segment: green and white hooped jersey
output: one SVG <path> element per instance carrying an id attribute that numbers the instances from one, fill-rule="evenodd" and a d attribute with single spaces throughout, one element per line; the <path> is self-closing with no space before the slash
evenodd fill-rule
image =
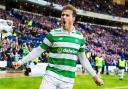
<path id="1" fill-rule="evenodd" d="M 53 76 L 56 78 L 60 79 L 60 80 L 68 82 L 72 82 L 73 83 L 74 81 L 76 68 L 76 64 L 78 52 L 85 52 L 85 45 L 84 45 L 85 43 L 83 37 L 83 36 L 80 32 L 76 32 L 75 30 L 71 32 L 64 31 L 62 28 L 57 28 L 59 29 L 55 29 L 50 32 L 43 41 L 40 46 L 41 46 L 41 48 L 45 50 L 49 48 L 50 48 L 49 58 L 48 61 L 48 65 L 46 69 L 47 70 L 46 74 Z"/>

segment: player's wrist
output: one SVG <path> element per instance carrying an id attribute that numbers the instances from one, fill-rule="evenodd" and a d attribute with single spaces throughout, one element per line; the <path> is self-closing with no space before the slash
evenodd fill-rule
<path id="1" fill-rule="evenodd" d="M 98 75 L 96 75 L 92 77 L 94 79 L 92 80 L 96 80 L 99 79 Z"/>
<path id="2" fill-rule="evenodd" d="M 22 65 L 22 60 L 19 60 L 18 63 L 20 65 Z"/>

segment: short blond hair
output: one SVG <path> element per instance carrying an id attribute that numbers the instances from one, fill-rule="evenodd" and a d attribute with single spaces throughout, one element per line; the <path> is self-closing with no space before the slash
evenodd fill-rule
<path id="1" fill-rule="evenodd" d="M 70 10 L 73 11 L 73 14 L 72 14 L 75 18 L 77 13 L 77 12 L 75 7 L 70 4 L 66 5 L 65 5 L 62 10 L 62 11 L 66 10 Z"/>

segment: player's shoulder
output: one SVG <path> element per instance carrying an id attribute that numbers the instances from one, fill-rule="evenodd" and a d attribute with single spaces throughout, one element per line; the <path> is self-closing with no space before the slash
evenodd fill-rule
<path id="1" fill-rule="evenodd" d="M 84 36 L 83 35 L 81 32 L 78 31 L 74 32 L 78 35 Z"/>
<path id="2" fill-rule="evenodd" d="M 61 32 L 62 30 L 62 28 L 57 28 L 52 30 L 51 29 L 51 33 L 56 32 Z"/>
<path id="3" fill-rule="evenodd" d="M 51 30 L 50 33 L 52 36 L 58 35 L 58 34 L 62 33 L 62 28 L 58 28 Z"/>
<path id="4" fill-rule="evenodd" d="M 83 39 L 84 38 L 82 33 L 79 31 L 75 31 L 75 35 L 79 38 Z"/>

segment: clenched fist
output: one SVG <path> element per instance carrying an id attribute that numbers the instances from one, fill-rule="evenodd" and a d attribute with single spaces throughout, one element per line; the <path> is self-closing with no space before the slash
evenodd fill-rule
<path id="1" fill-rule="evenodd" d="M 12 67 L 13 65 L 14 69 L 18 69 L 20 67 L 20 63 L 18 62 L 12 62 Z"/>
<path id="2" fill-rule="evenodd" d="M 104 84 L 103 80 L 98 77 L 99 76 L 94 76 L 93 79 L 98 86 L 100 86 Z"/>

